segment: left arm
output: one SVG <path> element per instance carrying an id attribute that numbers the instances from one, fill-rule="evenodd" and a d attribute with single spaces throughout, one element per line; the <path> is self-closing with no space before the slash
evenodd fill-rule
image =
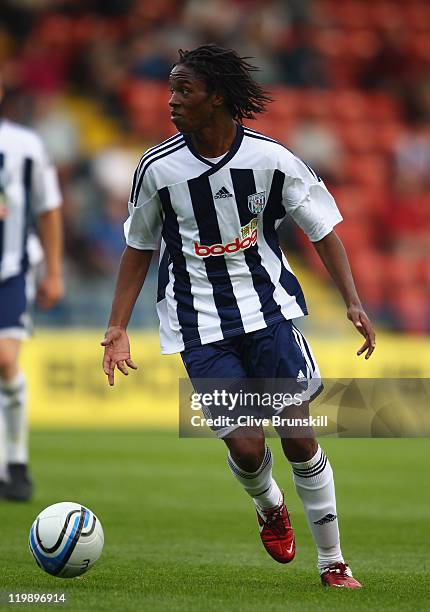
<path id="1" fill-rule="evenodd" d="M 45 258 L 45 273 L 38 285 L 37 300 L 39 305 L 44 309 L 48 309 L 52 307 L 62 298 L 64 293 L 62 264 L 63 242 L 63 234 L 61 214 L 61 208 L 54 208 L 54 209 L 41 213 L 38 219 L 38 227 Z"/>
<path id="2" fill-rule="evenodd" d="M 313 242 L 315 248 L 324 265 L 336 284 L 343 298 L 347 308 L 347 316 L 353 323 L 359 332 L 366 338 L 364 343 L 357 352 L 357 356 L 366 351 L 365 359 L 369 358 L 373 352 L 375 347 L 375 333 L 373 327 L 362 306 L 355 286 L 347 255 L 344 246 L 334 230 L 333 230 L 319 241 Z"/>

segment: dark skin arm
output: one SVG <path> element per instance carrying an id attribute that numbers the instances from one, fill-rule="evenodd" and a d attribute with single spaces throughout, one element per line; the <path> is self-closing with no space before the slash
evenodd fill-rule
<path id="1" fill-rule="evenodd" d="M 365 341 L 357 352 L 357 356 L 366 352 L 365 359 L 369 358 L 373 352 L 375 347 L 375 333 L 373 327 L 362 306 L 355 286 L 347 255 L 343 244 L 334 230 L 321 240 L 313 243 L 316 250 L 324 265 L 336 284 L 342 296 L 347 308 L 347 316 L 352 322 L 356 328 L 364 337 Z"/>
<path id="2" fill-rule="evenodd" d="M 46 270 L 43 277 L 38 284 L 37 297 L 37 301 L 40 307 L 44 309 L 52 308 L 64 294 L 62 264 L 63 242 L 63 229 L 60 209 L 56 208 L 40 215 L 38 221 L 38 227 L 44 253 Z"/>
<path id="3" fill-rule="evenodd" d="M 131 358 L 129 341 L 126 329 L 137 298 L 140 293 L 152 259 L 153 251 L 145 250 L 140 250 L 127 246 L 122 255 L 116 285 L 109 323 L 104 339 L 100 344 L 105 347 L 103 362 L 103 369 L 108 378 L 109 385 L 114 386 L 114 375 L 115 367 L 125 375 L 128 375 L 127 365 L 134 370 L 138 368 Z"/>

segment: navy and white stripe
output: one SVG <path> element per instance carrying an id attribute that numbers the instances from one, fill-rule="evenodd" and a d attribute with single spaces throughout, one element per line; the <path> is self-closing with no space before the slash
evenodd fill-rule
<path id="1" fill-rule="evenodd" d="M 172 289 L 176 306 L 176 313 L 184 343 L 188 345 L 197 339 L 198 329 L 197 312 L 194 306 L 191 281 L 186 265 L 178 220 L 171 201 L 169 190 L 166 186 L 165 188 L 159 190 L 159 195 L 163 209 L 165 221 L 163 229 L 163 235 L 172 263 L 172 271 L 174 280 Z"/>
<path id="2" fill-rule="evenodd" d="M 49 162 L 39 137 L 33 131 L 8 121 L 1 121 L 0 126 L 0 282 L 24 273 L 28 265 L 27 238 L 29 225 L 33 218 L 61 205 L 61 196 L 55 171 Z"/>
<path id="3" fill-rule="evenodd" d="M 266 256 L 271 258 L 273 269 L 277 271 L 279 283 L 288 296 L 294 296 L 295 301 L 304 315 L 308 313 L 303 293 L 299 283 L 292 271 L 281 250 L 276 232 L 277 222 L 281 220 L 285 217 L 285 210 L 282 203 L 282 195 L 285 176 L 278 170 L 274 170 L 269 193 L 268 204 L 263 214 L 263 237 L 266 244 L 270 249 L 271 253 Z M 283 303 L 285 303 L 286 296 L 284 296 Z"/>
<path id="4" fill-rule="evenodd" d="M 250 128 L 246 126 L 245 128 L 244 126 L 244 132 L 245 136 L 259 140 L 264 140 L 283 146 L 280 142 L 270 137 Z"/>
<path id="5" fill-rule="evenodd" d="M 169 282 L 169 268 L 171 268 L 172 263 L 166 244 L 163 239 L 160 248 L 159 269 L 158 274 L 157 297 L 157 303 L 165 299 L 166 288 Z"/>
<path id="6" fill-rule="evenodd" d="M 320 456 L 315 464 L 303 469 L 297 468 L 293 463 L 292 469 L 295 476 L 308 479 L 317 476 L 323 472 L 326 467 L 327 463 L 327 458 L 325 454 L 321 448 L 320 450 Z"/>
<path id="7" fill-rule="evenodd" d="M 261 255 L 258 248 L 256 249 L 248 249 L 244 251 L 244 257 L 250 273 L 254 287 L 260 302 L 260 309 L 262 313 L 266 324 L 270 324 L 272 320 L 281 314 L 281 308 L 274 298 L 275 287 L 267 270 L 262 263 Z M 248 195 L 257 192 L 254 174 L 253 170 L 245 169 L 230 169 L 241 226 L 248 224 L 255 215 L 249 210 L 247 200 Z"/>
<path id="8" fill-rule="evenodd" d="M 226 257 L 205 257 L 204 261 L 207 277 L 212 287 L 212 292 L 215 305 L 220 321 L 220 326 L 224 338 L 231 332 L 238 334 L 245 332 L 241 315 L 233 288 L 232 281 L 227 266 Z M 188 185 L 195 219 L 201 244 L 205 245 L 222 244 L 222 239 L 210 183 L 208 176 L 188 180 Z M 202 206 L 203 201 L 206 205 Z"/>
<path id="9" fill-rule="evenodd" d="M 190 137 L 177 134 L 149 151 L 140 160 L 133 179 L 129 206 L 130 216 L 125 227 L 127 244 L 134 248 L 155 250 L 162 236 L 157 303 L 163 353 L 171 353 L 264 328 L 285 319 L 289 320 L 307 314 L 307 308 L 301 287 L 279 245 L 276 228 L 288 213 L 313 240 L 321 240 L 341 218 L 332 197 L 305 164 L 279 143 L 252 130 L 238 126 L 235 140 L 229 152 L 217 162 L 207 162 L 194 148 Z"/>
<path id="10" fill-rule="evenodd" d="M 292 323 L 292 332 L 295 338 L 297 343 L 300 347 L 305 360 L 307 365 L 308 373 L 308 377 L 314 375 L 317 370 L 316 360 L 313 355 L 310 347 L 305 337 L 297 327 Z"/>
<path id="11" fill-rule="evenodd" d="M 0 150 L 0 207 L 5 206 L 5 200 L 6 196 L 5 191 L 6 185 L 4 184 L 5 180 L 3 176 L 4 172 L 3 170 L 4 166 L 4 152 Z M 0 216 L 0 263 L 3 254 L 4 230 L 5 222 L 4 224 L 3 213 Z"/>
<path id="12" fill-rule="evenodd" d="M 130 202 L 136 205 L 137 195 L 140 191 L 145 174 L 150 165 L 158 160 L 159 160 L 184 147 L 185 147 L 185 142 L 182 134 L 176 134 L 159 145 L 151 148 L 141 158 L 134 174 L 130 198 Z"/>
<path id="13" fill-rule="evenodd" d="M 24 213 L 23 234 L 22 241 L 23 245 L 21 263 L 22 269 L 27 271 L 28 263 L 27 241 L 29 226 L 31 206 L 32 188 L 33 164 L 33 160 L 27 156 L 24 160 L 23 169 L 24 200 Z"/>

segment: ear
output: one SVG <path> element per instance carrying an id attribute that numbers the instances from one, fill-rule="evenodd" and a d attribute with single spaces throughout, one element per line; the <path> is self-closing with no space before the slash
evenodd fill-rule
<path id="1" fill-rule="evenodd" d="M 222 106 L 224 103 L 224 98 L 222 95 L 215 93 L 213 94 L 212 95 L 212 102 L 213 106 L 218 107 Z"/>

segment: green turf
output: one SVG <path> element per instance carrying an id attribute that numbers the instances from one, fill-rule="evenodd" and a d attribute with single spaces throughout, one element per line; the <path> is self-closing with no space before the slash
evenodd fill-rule
<path id="1" fill-rule="evenodd" d="M 429 441 L 424 439 L 392 440 L 325 440 L 323 444 L 335 469 L 343 550 L 364 587 L 361 591 L 323 590 L 316 571 L 314 549 L 306 527 L 300 503 L 294 491 L 288 466 L 283 462 L 277 440 L 271 442 L 276 458 L 275 475 L 285 490 L 297 538 L 297 557 L 290 566 L 279 566 L 267 556 L 260 543 L 252 504 L 226 468 L 223 444 L 215 440 L 179 440 L 175 434 L 142 432 L 36 432 L 32 433 L 32 468 L 37 487 L 34 499 L 30 504 L 0 503 L 0 592 L 66 592 L 68 610 L 229 611 L 424 610 L 429 608 L 428 511 L 430 504 L 427 467 Z M 70 580 L 54 578 L 39 570 L 27 549 L 28 530 L 37 513 L 48 505 L 62 500 L 77 501 L 89 506 L 101 519 L 105 533 L 105 549 L 99 563 L 85 576 Z"/>

